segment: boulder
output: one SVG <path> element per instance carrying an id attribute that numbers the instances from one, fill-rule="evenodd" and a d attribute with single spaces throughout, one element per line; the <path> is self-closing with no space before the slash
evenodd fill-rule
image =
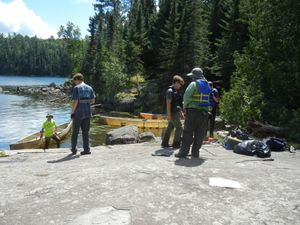
<path id="1" fill-rule="evenodd" d="M 147 142 L 155 141 L 155 135 L 151 132 L 144 132 L 140 134 L 139 135 L 138 139 L 140 143 Z"/>
<path id="2" fill-rule="evenodd" d="M 137 143 L 138 139 L 138 128 L 135 126 L 125 126 L 111 131 L 106 134 L 106 143 L 107 145 L 124 144 L 130 144 Z"/>

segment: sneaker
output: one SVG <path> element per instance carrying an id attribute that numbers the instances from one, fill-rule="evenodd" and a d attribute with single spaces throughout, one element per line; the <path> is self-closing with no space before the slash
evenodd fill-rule
<path id="1" fill-rule="evenodd" d="M 89 151 L 83 151 L 79 153 L 82 155 L 87 155 L 92 153 Z"/>

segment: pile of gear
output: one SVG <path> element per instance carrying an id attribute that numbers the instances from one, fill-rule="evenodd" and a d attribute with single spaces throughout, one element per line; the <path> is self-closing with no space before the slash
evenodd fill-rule
<path id="1" fill-rule="evenodd" d="M 288 150 L 293 153 L 297 152 L 294 147 L 290 145 L 288 145 L 286 141 L 282 139 L 275 137 L 270 137 L 259 140 L 252 138 L 248 132 L 240 129 L 236 129 L 229 132 L 225 137 L 222 144 L 225 148 L 229 150 L 233 150 L 235 153 L 240 154 L 252 156 L 256 155 L 261 158 L 271 157 L 271 151 L 283 151 Z"/>

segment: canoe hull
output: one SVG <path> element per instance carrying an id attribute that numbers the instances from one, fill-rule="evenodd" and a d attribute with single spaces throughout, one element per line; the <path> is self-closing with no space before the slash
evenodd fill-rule
<path id="1" fill-rule="evenodd" d="M 126 126 L 133 125 L 143 129 L 145 128 L 152 129 L 161 129 L 167 127 L 168 122 L 166 121 L 168 120 L 164 120 L 144 119 L 137 119 L 127 118 L 117 117 L 101 116 L 100 119 L 102 124 L 104 124 L 112 126 L 118 126 L 118 127 L 122 126 Z"/>
<path id="2" fill-rule="evenodd" d="M 37 132 L 33 134 L 20 140 L 15 143 L 10 145 L 10 150 L 27 149 L 39 149 L 44 147 L 44 139 L 42 140 L 41 141 L 39 137 L 41 133 Z M 72 126 L 72 120 L 70 123 L 66 123 L 59 126 L 58 127 L 58 135 L 61 140 L 63 140 L 71 130 Z M 50 145 L 48 146 L 54 146 L 55 142 L 55 141 L 51 139 L 50 141 Z"/>

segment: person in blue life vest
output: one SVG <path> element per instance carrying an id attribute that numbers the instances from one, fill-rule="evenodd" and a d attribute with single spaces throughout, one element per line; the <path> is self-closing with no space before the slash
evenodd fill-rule
<path id="1" fill-rule="evenodd" d="M 178 75 L 174 75 L 176 76 L 173 76 L 173 82 L 171 86 L 167 89 L 165 97 L 166 101 L 167 116 L 168 124 L 167 128 L 166 128 L 163 136 L 161 145 L 164 149 L 165 148 L 171 147 L 169 145 L 170 134 L 175 127 L 175 130 L 173 142 L 172 147 L 175 148 L 179 148 L 181 144 L 181 137 L 183 129 L 182 126 L 181 121 L 181 117 L 183 120 L 184 116 L 182 108 L 182 96 L 180 92 L 181 87 L 185 84 L 183 78 Z"/>
<path id="2" fill-rule="evenodd" d="M 49 148 L 50 140 L 52 139 L 56 142 L 57 148 L 60 148 L 61 139 L 57 136 L 57 128 L 55 120 L 53 119 L 53 115 L 49 113 L 46 115 L 46 119 L 47 118 L 45 122 L 43 122 L 42 129 L 40 132 L 40 139 L 41 141 L 44 135 L 45 137 L 45 141 L 44 150 Z"/>
<path id="3" fill-rule="evenodd" d="M 210 106 L 210 96 L 211 90 L 207 81 L 204 76 L 201 68 L 195 67 L 187 76 L 194 80 L 190 83 L 185 91 L 183 98 L 183 107 L 185 111 L 185 117 L 183 135 L 181 148 L 177 154 L 174 156 L 178 158 L 183 158 L 188 155 L 190 150 L 190 146 L 192 145 L 191 153 L 193 158 L 199 158 L 199 151 L 202 145 L 203 140 L 206 135 Z"/>
<path id="4" fill-rule="evenodd" d="M 73 126 L 71 142 L 71 151 L 74 156 L 77 152 L 77 142 L 78 134 L 81 127 L 82 132 L 83 146 L 83 150 L 80 154 L 82 155 L 91 154 L 90 150 L 89 141 L 90 120 L 92 116 L 91 111 L 91 105 L 95 103 L 95 94 L 92 88 L 88 85 L 84 83 L 84 76 L 80 73 L 78 73 L 73 76 L 73 81 L 76 86 L 73 88 L 72 99 L 71 119 L 73 119 Z"/>
<path id="5" fill-rule="evenodd" d="M 217 89 L 213 87 L 213 83 L 212 81 L 208 81 L 208 83 L 211 89 L 210 101 L 211 103 L 211 109 L 209 117 L 209 135 L 212 139 L 214 136 L 215 118 L 216 118 L 217 110 L 220 99 L 220 97 L 219 93 Z"/>

